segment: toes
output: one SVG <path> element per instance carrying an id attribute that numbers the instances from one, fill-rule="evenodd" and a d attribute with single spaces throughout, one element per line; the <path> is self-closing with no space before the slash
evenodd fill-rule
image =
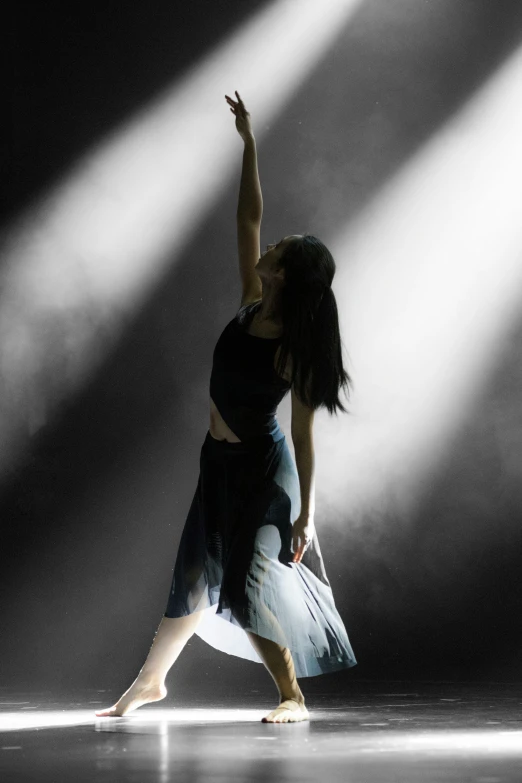
<path id="1" fill-rule="evenodd" d="M 97 711 L 95 714 L 99 717 L 112 717 L 117 716 L 117 711 L 116 707 L 112 707 L 101 711 Z"/>
<path id="2" fill-rule="evenodd" d="M 287 710 L 278 710 L 273 711 L 263 718 L 261 722 L 269 723 L 267 722 L 273 723 L 277 723 L 288 722 L 289 714 Z"/>
<path id="3" fill-rule="evenodd" d="M 281 709 L 275 710 L 263 718 L 262 717 L 262 722 L 267 723 L 280 723 L 297 722 L 306 720 L 308 716 L 302 711 L 297 711 L 291 710 L 284 708 L 286 709 Z"/>
<path id="4" fill-rule="evenodd" d="M 292 708 L 280 706 L 267 715 L 262 718 L 262 722 L 267 723 L 283 723 L 304 721 L 308 719 L 308 713 L 304 707 L 299 704 L 297 708 Z"/>

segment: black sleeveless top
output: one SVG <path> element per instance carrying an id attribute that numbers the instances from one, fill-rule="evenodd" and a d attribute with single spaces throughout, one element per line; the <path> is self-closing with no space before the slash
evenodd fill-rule
<path id="1" fill-rule="evenodd" d="M 276 419 L 276 409 L 290 388 L 290 384 L 276 373 L 274 366 L 275 352 L 283 337 L 265 338 L 250 335 L 247 330 L 252 318 L 261 305 L 261 300 L 241 307 L 234 318 L 226 325 L 217 342 L 213 354 L 213 363 L 210 381 L 210 395 L 225 422 L 241 441 L 269 434 L 275 442 L 285 436 Z"/>

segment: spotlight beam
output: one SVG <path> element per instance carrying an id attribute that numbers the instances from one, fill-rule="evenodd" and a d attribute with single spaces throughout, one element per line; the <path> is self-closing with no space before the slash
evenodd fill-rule
<path id="1" fill-rule="evenodd" d="M 374 515 L 375 520 L 396 511 L 403 519 L 415 511 L 433 472 L 449 450 L 455 431 L 483 390 L 505 337 L 520 314 L 522 291 L 522 231 L 519 192 L 522 175 L 522 106 L 519 95 L 522 72 L 522 48 L 517 50 L 474 96 L 384 188 L 356 222 L 350 225 L 329 244 L 340 263 L 336 279 L 345 343 L 350 356 L 355 385 L 352 409 L 355 416 L 329 420 L 321 411 L 321 426 L 316 429 L 320 450 L 331 458 L 317 466 L 318 501 L 333 508 L 331 517 L 346 529 L 346 507 L 354 524 Z"/>
<path id="2" fill-rule="evenodd" d="M 361 0 L 329 0 L 327 6 L 314 0 L 279 0 L 264 7 L 179 79 L 177 83 L 83 156 L 65 178 L 3 233 L 3 283 L 0 299 L 0 376 L 2 380 L 0 418 L 0 476 L 23 448 L 29 436 L 50 419 L 59 402 L 82 387 L 103 360 L 166 267 L 175 261 L 207 214 L 234 178 L 241 163 L 240 143 L 223 96 L 237 88 L 246 98 L 256 118 L 256 137 L 261 140 L 290 97 L 306 79 Z"/>

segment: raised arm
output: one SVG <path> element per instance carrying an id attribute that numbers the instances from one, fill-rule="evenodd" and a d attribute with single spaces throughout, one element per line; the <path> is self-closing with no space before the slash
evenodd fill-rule
<path id="1" fill-rule="evenodd" d="M 258 172 L 256 143 L 250 121 L 250 115 L 236 90 L 237 101 L 225 96 L 236 119 L 236 128 L 244 143 L 242 169 L 237 212 L 237 226 L 239 269 L 242 286 L 242 304 L 261 298 L 262 290 L 261 282 L 255 270 L 256 265 L 260 256 L 260 230 L 263 208 L 262 195 Z"/>

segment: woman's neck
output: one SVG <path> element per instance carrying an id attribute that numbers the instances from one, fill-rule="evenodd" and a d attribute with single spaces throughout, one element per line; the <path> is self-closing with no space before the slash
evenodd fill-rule
<path id="1" fill-rule="evenodd" d="M 256 313 L 256 320 L 260 323 L 268 323 L 277 327 L 282 326 L 281 309 L 281 289 L 268 284 L 262 279 L 262 301 L 260 306 Z"/>

